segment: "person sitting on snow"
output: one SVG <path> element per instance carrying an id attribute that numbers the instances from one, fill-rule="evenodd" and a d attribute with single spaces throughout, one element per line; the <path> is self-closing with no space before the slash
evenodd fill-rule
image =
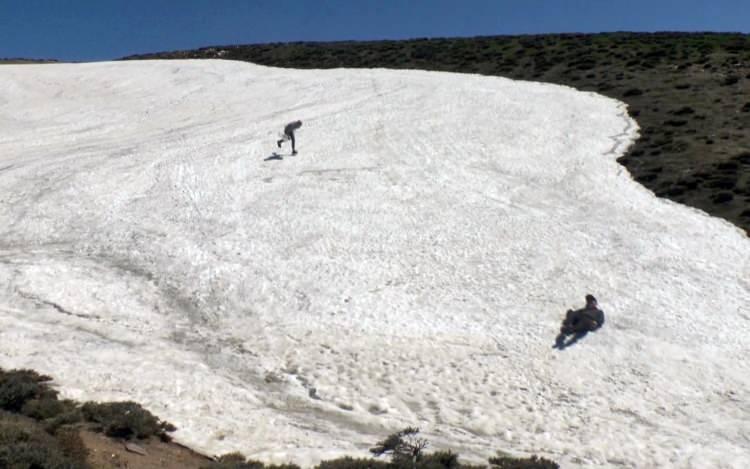
<path id="1" fill-rule="evenodd" d="M 599 329 L 604 323 L 604 312 L 598 307 L 598 303 L 593 295 L 587 294 L 585 298 L 586 302 L 585 307 L 577 310 L 568 310 L 565 318 L 560 329 L 560 333 L 557 337 L 555 346 L 562 347 L 567 336 L 571 334 L 575 336 L 571 344 L 588 333 Z"/>

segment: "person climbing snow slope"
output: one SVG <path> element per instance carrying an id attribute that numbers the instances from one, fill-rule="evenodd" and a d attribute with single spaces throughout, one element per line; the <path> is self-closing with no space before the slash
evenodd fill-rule
<path id="1" fill-rule="evenodd" d="M 287 140 L 291 140 L 292 150 L 292 155 L 296 155 L 297 153 L 295 146 L 295 131 L 302 126 L 302 122 L 299 120 L 292 122 L 288 123 L 284 128 L 284 134 L 282 138 L 277 141 L 277 147 L 281 148 L 282 143 Z"/>

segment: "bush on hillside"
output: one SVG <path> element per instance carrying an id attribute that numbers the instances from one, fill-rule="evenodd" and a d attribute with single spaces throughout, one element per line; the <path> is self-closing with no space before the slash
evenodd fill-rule
<path id="1" fill-rule="evenodd" d="M 250 459 L 246 459 L 245 456 L 238 452 L 233 452 L 221 456 L 215 461 L 209 463 L 201 467 L 201 469 L 300 469 L 298 465 L 293 464 L 271 465 L 266 465 L 262 462 Z"/>
<path id="2" fill-rule="evenodd" d="M 530 458 L 517 458 L 505 456 L 499 456 L 488 459 L 492 469 L 559 469 L 559 465 L 553 461 L 535 456 L 531 456 Z"/>
<path id="3" fill-rule="evenodd" d="M 49 434 L 38 425 L 33 420 L 7 413 L 0 413 L 0 468 L 33 468 L 56 469 L 89 469 L 85 461 L 86 454 L 77 432 L 61 434 L 58 438 Z"/>
<path id="4" fill-rule="evenodd" d="M 200 467 L 203 469 L 263 469 L 264 465 L 261 463 L 257 463 L 247 460 L 241 453 L 235 452 L 220 456 L 216 460 Z"/>
<path id="5" fill-rule="evenodd" d="M 177 429 L 171 424 L 160 420 L 137 403 L 130 401 L 123 402 L 99 403 L 89 402 L 83 405 L 82 412 L 85 419 L 98 425 L 97 430 L 104 432 L 108 436 L 129 439 L 135 438 L 142 439 L 157 436 L 164 441 L 169 441 L 170 437 L 166 434 Z"/>
<path id="6" fill-rule="evenodd" d="M 48 420 L 73 411 L 77 408 L 76 402 L 69 400 L 59 400 L 55 397 L 49 398 L 34 399 L 28 400 L 21 409 L 20 413 L 35 420 L 42 421 Z"/>
<path id="7" fill-rule="evenodd" d="M 42 421 L 45 430 L 50 433 L 55 433 L 63 427 L 72 425 L 83 421 L 83 416 L 80 407 L 76 406 L 76 407 L 67 412 L 62 413 L 52 418 Z"/>
<path id="8" fill-rule="evenodd" d="M 412 467 L 422 458 L 424 449 L 428 446 L 427 440 L 417 436 L 420 430 L 414 427 L 407 427 L 405 429 L 390 435 L 379 443 L 369 451 L 377 456 L 385 455 L 391 455 L 391 462 L 397 466 Z"/>
<path id="9" fill-rule="evenodd" d="M 56 399 L 57 392 L 49 388 L 47 383 L 53 379 L 48 376 L 42 375 L 32 370 L 20 369 L 7 371 L 0 369 L 0 409 L 15 412 L 19 412 L 26 402 L 31 400 L 44 398 L 49 399 Z"/>
<path id="10" fill-rule="evenodd" d="M 450 451 L 438 451 L 423 456 L 417 465 L 418 469 L 459 469 L 462 467 L 459 463 L 457 454 Z"/>
<path id="11" fill-rule="evenodd" d="M 423 451 L 428 445 L 427 439 L 418 438 L 419 428 L 407 427 L 402 431 L 392 434 L 372 448 L 370 452 L 378 456 L 385 454 L 391 456 L 391 460 L 386 467 L 393 469 L 484 469 L 486 466 L 465 465 L 460 463 L 458 454 L 448 451 L 439 451 L 427 454 Z M 528 458 L 516 458 L 505 456 L 498 456 L 489 459 L 490 469 L 559 469 L 559 465 L 549 460 L 535 456 Z M 374 461 L 363 459 L 342 458 L 331 462 L 323 462 L 317 469 L 369 469 L 377 466 L 373 465 Z"/>
<path id="12" fill-rule="evenodd" d="M 49 383 L 51 378 L 31 370 L 13 370 L 7 371 L 0 369 L 0 408 L 10 412 L 18 413 L 44 423 L 46 431 L 53 433 L 62 426 L 80 422 L 82 418 L 77 404 L 70 400 L 59 400 L 57 391 L 50 388 Z"/>
<path id="13" fill-rule="evenodd" d="M 392 467 L 388 462 L 365 458 L 354 458 L 346 456 L 346 457 L 338 458 L 333 460 L 323 461 L 314 469 L 389 469 Z"/>

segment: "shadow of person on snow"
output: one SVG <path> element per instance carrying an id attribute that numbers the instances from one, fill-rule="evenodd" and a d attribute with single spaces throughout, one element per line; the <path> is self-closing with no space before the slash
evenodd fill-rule
<path id="1" fill-rule="evenodd" d="M 271 155 L 264 159 L 264 161 L 278 161 L 283 160 L 283 157 L 279 154 L 275 152 L 271 154 Z"/>
<path id="2" fill-rule="evenodd" d="M 574 334 L 570 339 L 566 341 L 567 335 L 562 333 L 557 336 L 553 348 L 563 350 L 568 347 L 574 344 L 588 334 L 588 331 L 582 331 Z"/>

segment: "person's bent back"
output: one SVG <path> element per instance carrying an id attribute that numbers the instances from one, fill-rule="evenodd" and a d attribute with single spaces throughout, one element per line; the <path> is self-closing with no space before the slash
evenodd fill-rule
<path id="1" fill-rule="evenodd" d="M 296 154 L 295 141 L 295 136 L 294 132 L 302 126 L 302 122 L 299 120 L 288 123 L 284 128 L 284 134 L 283 138 L 277 141 L 277 145 L 280 149 L 282 144 L 285 140 L 290 140 L 292 147 L 292 154 L 294 155 Z"/>

